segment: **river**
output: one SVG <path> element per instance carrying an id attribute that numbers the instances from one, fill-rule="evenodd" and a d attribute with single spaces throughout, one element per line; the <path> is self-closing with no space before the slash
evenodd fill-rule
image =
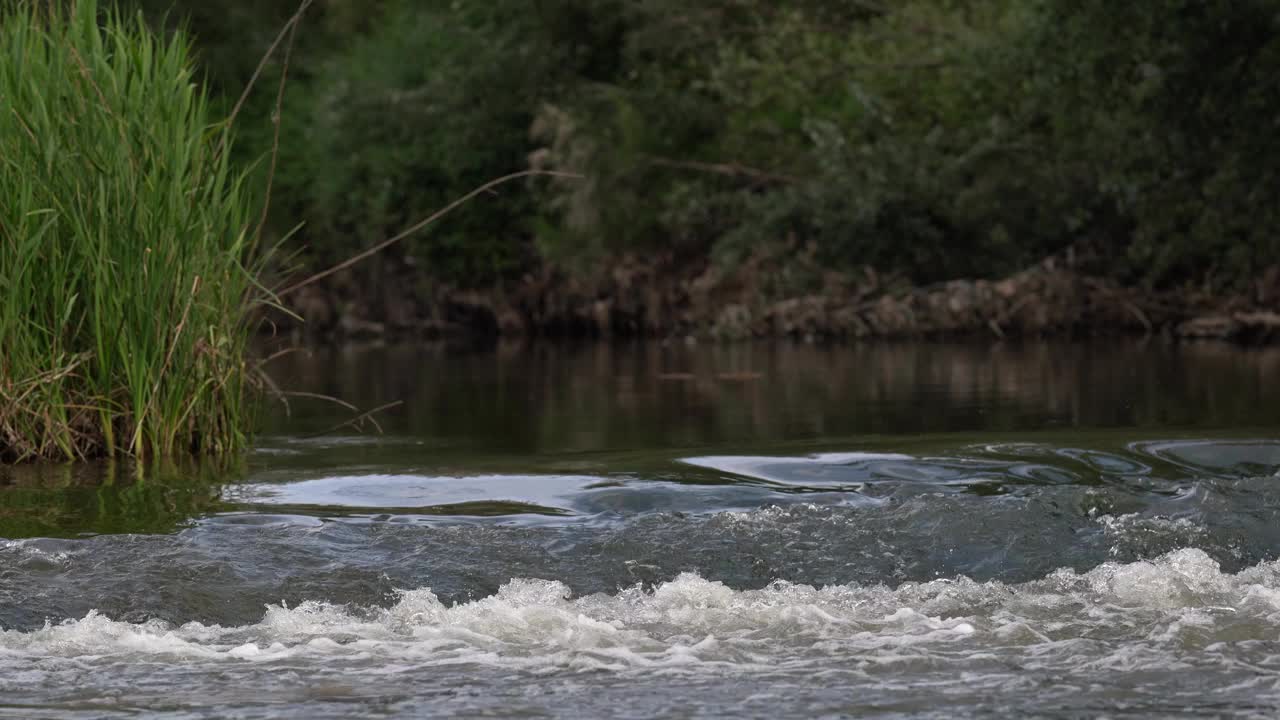
<path id="1" fill-rule="evenodd" d="M 382 429 L 340 427 L 354 412 L 303 394 L 268 409 L 256 449 L 242 460 L 148 469 L 97 464 L 0 468 L 0 718 L 685 717 L 1275 717 L 1280 701 L 1280 351 L 1225 346 L 1112 343 L 802 345 L 550 345 L 345 347 L 290 354 L 271 363 L 272 377 L 294 391 L 340 397 L 363 410 L 402 400 L 376 417 Z"/>

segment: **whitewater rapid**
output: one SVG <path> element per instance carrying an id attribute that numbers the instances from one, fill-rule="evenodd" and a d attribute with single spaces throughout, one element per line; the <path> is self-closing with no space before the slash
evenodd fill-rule
<path id="1" fill-rule="evenodd" d="M 39 629 L 0 631 L 0 697 L 77 669 L 117 667 L 138 662 L 181 669 L 279 665 L 347 668 L 346 672 L 388 674 L 471 666 L 539 674 L 570 672 L 769 675 L 841 672 L 866 680 L 879 672 L 911 673 L 953 668 L 955 672 L 980 674 L 994 664 L 1059 674 L 1152 671 L 1173 672 L 1215 661 L 1280 680 L 1280 562 L 1265 562 L 1231 575 L 1200 549 L 1182 549 L 1148 561 L 1104 564 L 1083 574 L 1066 568 L 1028 583 L 977 582 L 961 577 L 891 587 L 851 585 L 820 587 L 778 581 L 758 590 L 738 590 L 689 572 L 650 588 L 635 586 L 616 593 L 577 597 L 560 581 L 513 579 L 492 596 L 448 605 L 426 588 L 401 591 L 390 607 L 351 607 L 310 600 L 294 606 L 270 605 L 258 622 L 242 626 L 121 621 L 93 610 L 80 618 L 51 620 Z"/>
<path id="2" fill-rule="evenodd" d="M 454 473 L 407 467 L 308 470 L 226 486 L 222 506 L 169 533 L 110 533 L 0 540 L 0 718 L 79 720 L 131 718 L 563 717 L 1241 717 L 1280 715 L 1280 484 L 1280 444 L 1261 441 L 1132 444 L 1119 453 L 1018 443 L 966 448 L 939 454 L 841 452 L 791 456 L 695 455 L 658 472 Z"/>

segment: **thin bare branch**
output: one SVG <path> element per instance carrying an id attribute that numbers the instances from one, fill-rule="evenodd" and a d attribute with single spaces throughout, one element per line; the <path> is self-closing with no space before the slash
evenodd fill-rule
<path id="1" fill-rule="evenodd" d="M 358 425 L 367 419 L 374 424 L 380 434 L 383 430 L 372 416 L 377 413 L 403 404 L 403 400 L 397 400 L 377 407 L 348 420 L 323 431 L 309 435 L 303 436 L 305 440 L 326 435 L 346 427 Z"/>
<path id="2" fill-rule="evenodd" d="M 428 217 L 394 236 L 356 255 L 329 268 L 295 283 L 275 293 L 275 297 L 282 297 L 304 287 L 349 267 L 381 251 L 419 231 L 479 195 L 487 193 L 498 186 L 517 179 L 536 176 L 546 176 L 581 179 L 579 174 L 553 171 L 527 170 L 509 174 L 487 182 L 445 206 Z"/>
<path id="3" fill-rule="evenodd" d="M 802 179 L 794 176 L 762 170 L 737 163 L 713 163 L 694 161 L 684 161 L 650 155 L 647 159 L 653 165 L 711 173 L 734 177 L 743 177 L 762 182 L 786 184 L 796 184 L 802 182 Z"/>
<path id="4" fill-rule="evenodd" d="M 335 397 L 321 394 L 299 391 L 284 391 L 282 394 L 286 396 L 316 399 L 327 401 L 341 406 L 352 411 L 357 411 L 359 407 Z"/>
<path id="5" fill-rule="evenodd" d="M 233 126 L 236 118 L 242 109 L 258 79 L 277 48 L 285 38 L 291 36 L 294 28 L 301 20 L 307 9 L 313 4 L 314 0 L 302 0 L 298 9 L 286 24 L 282 28 L 259 62 L 241 94 L 227 118 L 226 123 L 228 127 Z M 224 134 L 221 149 L 225 147 L 227 136 Z"/>
<path id="6" fill-rule="evenodd" d="M 260 237 L 268 217 L 274 179 L 276 172 L 279 153 L 283 102 L 298 23 L 291 21 L 288 34 L 288 43 L 286 44 L 274 111 L 271 119 L 273 127 L 273 136 L 268 169 L 261 213 L 254 237 Z"/>

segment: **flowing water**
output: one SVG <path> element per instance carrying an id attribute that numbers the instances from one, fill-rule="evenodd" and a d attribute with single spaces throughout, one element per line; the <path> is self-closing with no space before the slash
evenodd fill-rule
<path id="1" fill-rule="evenodd" d="M 273 413 L 256 452 L 231 465 L 135 470 L 99 464 L 0 470 L 0 718 L 505 717 L 1063 717 L 1276 716 L 1280 700 L 1280 352 L 1209 345 L 874 345 L 827 349 L 796 345 L 705 347 L 642 345 L 352 348 L 287 356 L 272 366 L 282 386 L 344 398 L 364 408 L 405 401 L 380 415 L 382 435 L 340 426 L 352 412 L 300 395 Z"/>

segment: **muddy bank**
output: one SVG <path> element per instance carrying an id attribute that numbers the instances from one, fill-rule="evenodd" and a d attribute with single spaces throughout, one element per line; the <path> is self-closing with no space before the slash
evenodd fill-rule
<path id="1" fill-rule="evenodd" d="M 729 273 L 711 264 L 689 265 L 664 257 L 644 261 L 627 257 L 600 273 L 568 273 L 548 267 L 504 288 L 477 290 L 426 283 L 410 271 L 384 273 L 378 282 L 362 282 L 349 275 L 339 275 L 284 298 L 296 318 L 274 313 L 269 326 L 313 340 L 374 338 L 425 338 L 469 334 L 517 337 L 688 337 L 728 340 L 780 337 L 811 339 L 1086 336 L 1116 334 L 1261 343 L 1280 342 L 1280 267 L 1263 272 L 1248 293 L 1228 297 L 1190 290 L 1157 292 L 1119 285 L 1113 281 L 1084 273 L 1054 257 L 1002 280 L 956 280 L 924 287 L 908 287 L 867 270 L 857 274 L 810 272 L 798 280 L 765 259 L 752 259 Z"/>

